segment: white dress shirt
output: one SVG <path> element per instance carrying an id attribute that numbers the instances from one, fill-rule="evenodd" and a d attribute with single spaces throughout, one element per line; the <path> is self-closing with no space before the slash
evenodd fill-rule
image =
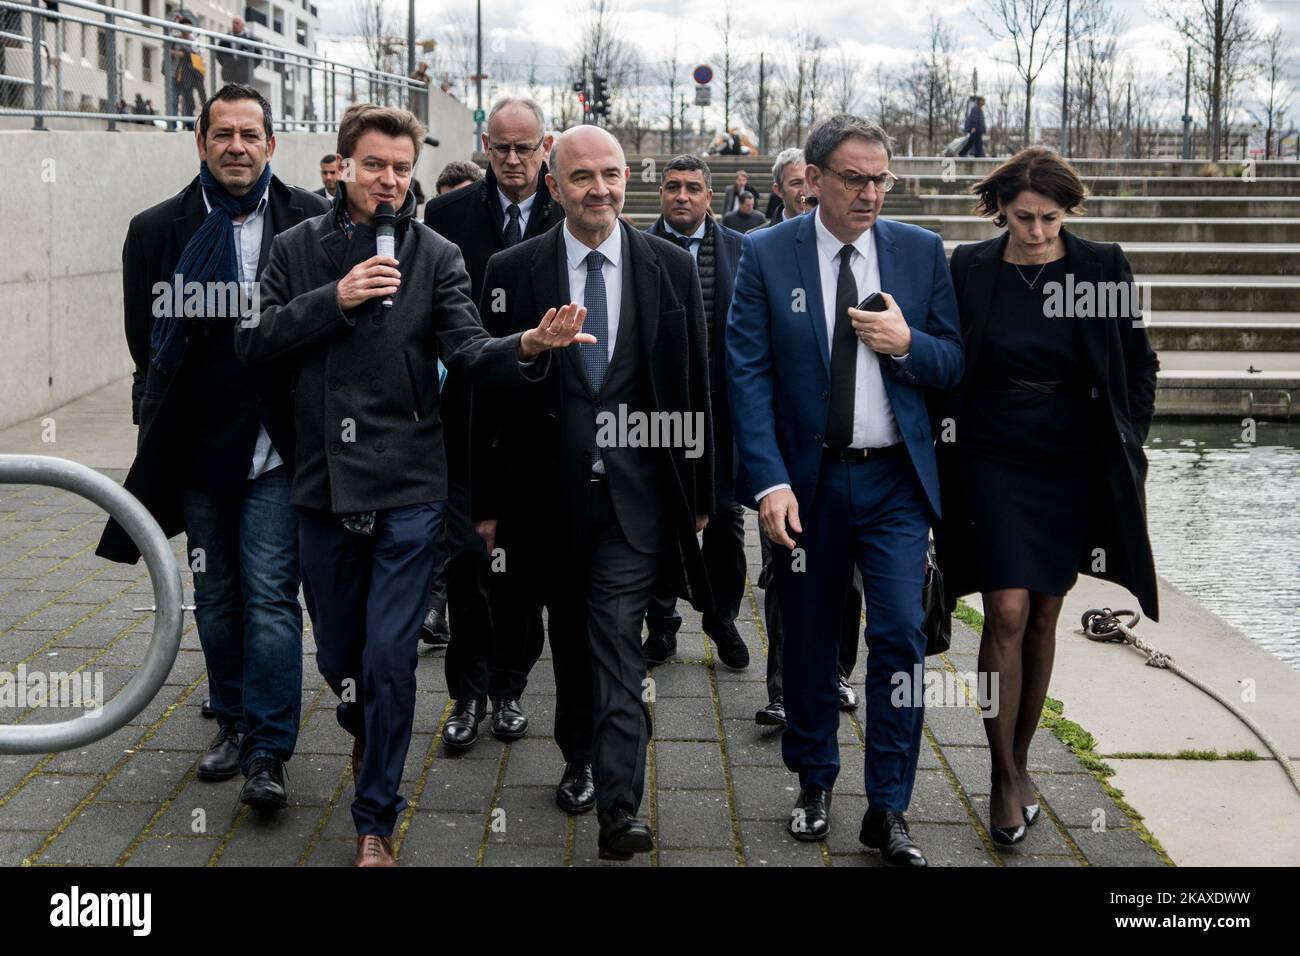
<path id="1" fill-rule="evenodd" d="M 247 301 L 251 300 L 253 284 L 256 280 L 258 264 L 260 257 L 268 200 L 265 194 L 255 209 L 246 214 L 242 222 L 233 222 L 235 244 L 240 275 L 239 280 Z M 250 480 L 259 477 L 284 463 L 274 446 L 264 426 L 259 422 L 257 439 L 246 478 Z M 211 212 L 211 206 L 204 191 L 202 190 L 206 212 Z"/>
<path id="2" fill-rule="evenodd" d="M 531 209 L 537 195 L 536 190 L 525 199 L 516 204 L 498 187 L 498 191 L 503 217 L 503 229 L 509 225 L 508 207 L 512 204 L 518 205 L 520 212 L 519 222 L 521 239 L 525 233 Z"/>
<path id="3" fill-rule="evenodd" d="M 621 270 L 622 237 L 621 228 L 617 224 L 611 234 L 597 249 L 604 257 L 602 268 L 606 291 L 608 323 L 608 332 L 605 344 L 607 360 L 612 360 L 618 332 L 622 293 Z M 584 306 L 587 273 L 586 257 L 592 250 L 571 234 L 567 220 L 562 233 L 565 242 L 570 296 L 570 302 Z M 589 331 L 584 325 L 584 331 Z"/>
<path id="4" fill-rule="evenodd" d="M 851 448 L 876 448 L 895 444 L 901 440 L 883 380 L 881 361 L 865 343 L 855 336 L 856 348 L 855 396 Z M 833 348 L 836 298 L 842 243 L 824 226 L 819 208 L 815 215 L 815 228 L 828 346 Z M 855 251 L 851 260 L 851 268 L 857 289 L 858 303 L 880 288 L 879 266 L 874 243 L 874 229 L 868 229 L 852 244 Z"/>
<path id="5" fill-rule="evenodd" d="M 901 439 L 883 380 L 882 361 L 902 362 L 907 356 L 878 358 L 866 344 L 857 338 L 854 409 L 851 448 L 876 448 L 896 444 Z M 819 209 L 813 214 L 814 219 L 822 297 L 828 347 L 833 350 L 836 302 L 842 243 L 824 226 Z M 859 302 L 880 289 L 879 265 L 874 244 L 874 229 L 867 229 L 853 244 L 851 264 Z M 788 483 L 781 483 L 764 490 L 755 496 L 758 501 L 774 490 L 791 488 Z"/>
<path id="6" fill-rule="evenodd" d="M 675 229 L 665 218 L 664 223 L 665 228 L 670 235 L 683 238 L 687 238 L 697 240 L 691 244 L 689 251 L 698 262 L 698 254 L 705 234 L 706 222 L 703 218 L 696 230 L 688 236 Z"/>

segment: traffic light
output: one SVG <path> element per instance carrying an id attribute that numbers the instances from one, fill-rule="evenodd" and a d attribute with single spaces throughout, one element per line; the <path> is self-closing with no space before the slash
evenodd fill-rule
<path id="1" fill-rule="evenodd" d="M 609 112 L 609 101 L 607 81 L 607 77 L 594 73 L 591 111 L 594 115 L 607 116 Z"/>

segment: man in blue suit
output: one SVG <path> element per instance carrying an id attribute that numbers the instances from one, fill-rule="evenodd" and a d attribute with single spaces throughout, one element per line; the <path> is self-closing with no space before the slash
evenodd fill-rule
<path id="1" fill-rule="evenodd" d="M 710 168 L 694 155 L 684 154 L 672 158 L 663 168 L 660 188 L 661 216 L 645 231 L 682 246 L 695 257 L 704 305 L 715 443 L 715 508 L 703 533 L 702 553 L 714 596 L 714 610 L 703 614 L 702 627 L 716 647 L 719 660 L 732 669 L 744 669 L 750 662 L 748 650 L 735 625 L 744 593 L 747 566 L 744 548 L 744 510 L 735 500 L 735 460 L 725 386 L 725 327 L 743 235 L 716 222 L 709 211 L 713 194 Z M 683 620 L 676 610 L 676 592 L 665 582 L 660 583 L 646 613 L 648 636 L 642 650 L 648 667 L 666 663 L 676 652 L 676 634 Z"/>
<path id="2" fill-rule="evenodd" d="M 807 185 L 820 199 L 816 212 L 745 236 L 727 327 L 728 388 L 740 465 L 740 501 L 757 506 L 763 533 L 789 553 L 773 548 L 775 585 L 786 629 L 784 660 L 787 725 L 782 742 L 784 763 L 799 776 L 801 791 L 788 828 L 797 840 L 824 840 L 828 832 L 831 794 L 839 768 L 837 654 L 843 596 L 855 563 L 863 579 L 868 625 L 866 789 L 869 804 L 858 838 L 894 865 L 925 866 L 925 857 L 910 836 L 904 814 L 910 802 L 922 729 L 921 687 L 912 687 L 925 662 L 921 599 L 928 531 L 940 513 L 937 471 L 924 391 L 954 387 L 962 376 L 963 356 L 955 298 L 940 236 L 913 226 L 878 219 L 883 200 L 896 178 L 888 171 L 893 141 L 877 124 L 846 114 L 820 121 L 805 143 Z M 869 312 L 855 307 L 878 290 L 888 308 Z M 894 694 L 898 681 L 916 693 Z"/>

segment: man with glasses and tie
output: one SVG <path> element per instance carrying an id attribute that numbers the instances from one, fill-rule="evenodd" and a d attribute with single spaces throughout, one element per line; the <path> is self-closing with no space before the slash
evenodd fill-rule
<path id="1" fill-rule="evenodd" d="M 703 554 L 715 600 L 715 609 L 703 616 L 703 631 L 714 643 L 719 660 L 729 668 L 744 669 L 750 662 L 748 650 L 736 626 L 745 586 L 744 509 L 734 501 L 734 455 L 725 389 L 725 324 L 740 252 L 741 234 L 718 223 L 709 212 L 713 196 L 711 169 L 696 156 L 685 154 L 674 157 L 663 167 L 660 186 L 661 216 L 645 231 L 680 245 L 694 256 L 700 280 L 708 338 L 709 371 L 715 442 L 715 509 L 703 534 Z M 673 591 L 666 586 L 657 590 L 646 614 L 648 636 L 642 648 L 648 667 L 665 663 L 677 652 L 676 635 L 682 623 Z"/>
<path id="2" fill-rule="evenodd" d="M 425 625 L 426 643 L 436 644 L 449 625 L 445 673 L 454 708 L 441 733 L 446 747 L 463 752 L 475 743 L 490 699 L 493 707 L 492 734 L 502 740 L 517 740 L 527 732 L 528 720 L 520 705 L 528 674 L 542 651 L 544 636 L 540 613 L 517 614 L 491 613 L 491 558 L 473 529 L 468 510 L 468 452 L 471 389 L 464 379 L 448 373 L 440 398 L 450 485 L 445 515 L 447 624 L 432 601 Z M 482 144 L 491 164 L 486 176 L 474 184 L 428 201 L 424 223 L 459 247 L 471 282 L 474 302 L 482 300 L 484 272 L 491 255 L 546 232 L 563 219 L 563 211 L 544 186 L 552 137 L 546 134 L 542 112 L 534 101 L 523 98 L 504 98 L 491 108 Z"/>
<path id="3" fill-rule="evenodd" d="M 824 840 L 829 832 L 832 789 L 839 771 L 837 657 L 843 596 L 855 564 L 865 587 L 869 663 L 866 686 L 865 814 L 858 839 L 894 865 L 925 866 L 925 857 L 910 835 L 905 817 L 914 784 L 922 727 L 922 687 L 894 699 L 900 678 L 912 688 L 923 671 L 922 589 L 929 528 L 940 516 L 937 470 L 925 391 L 956 386 L 964 366 L 956 304 L 941 237 L 916 226 L 878 219 L 885 195 L 897 179 L 887 170 L 894 141 L 875 122 L 840 114 L 816 124 L 804 147 L 807 182 L 820 199 L 816 212 L 745 236 L 727 328 L 728 389 L 741 468 L 738 483 L 751 507 L 757 503 L 762 531 L 773 543 L 773 574 L 784 625 L 785 764 L 799 776 L 800 792 L 788 826 L 796 840 Z M 867 312 L 856 307 L 878 291 L 885 307 Z"/>
<path id="4" fill-rule="evenodd" d="M 569 814 L 598 809 L 600 857 L 620 860 L 654 848 L 650 828 L 639 816 L 651 728 L 641 633 L 646 610 L 657 584 L 706 611 L 713 601 L 696 537 L 714 511 L 713 448 L 704 308 L 694 258 L 677 245 L 638 231 L 620 220 L 628 174 L 624 150 L 605 130 L 585 124 L 562 134 L 556 141 L 547 186 L 566 212 L 564 223 L 491 259 L 479 311 L 487 329 L 508 329 L 571 303 L 581 305 L 593 345 L 563 349 L 544 380 L 528 387 L 476 388 L 471 437 L 471 509 L 489 549 L 500 547 L 506 558 L 505 580 L 519 605 L 547 605 L 556 688 L 556 740 L 566 763 L 555 801 Z M 690 440 L 649 440 L 643 425 L 649 421 L 690 423 Z"/>

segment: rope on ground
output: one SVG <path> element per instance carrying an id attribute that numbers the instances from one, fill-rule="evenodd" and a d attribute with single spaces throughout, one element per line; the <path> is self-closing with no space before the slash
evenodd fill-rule
<path id="1" fill-rule="evenodd" d="M 1294 789 L 1300 795 L 1300 780 L 1293 765 L 1285 753 L 1260 726 L 1232 701 L 1215 689 L 1177 665 L 1169 654 L 1156 650 L 1136 635 L 1134 630 L 1142 616 L 1136 610 L 1088 609 L 1082 616 L 1082 623 L 1085 634 L 1089 639 L 1100 642 L 1125 642 L 1144 654 L 1148 666 L 1170 670 L 1220 703 L 1250 729 L 1274 756 L 1288 777 Z"/>

